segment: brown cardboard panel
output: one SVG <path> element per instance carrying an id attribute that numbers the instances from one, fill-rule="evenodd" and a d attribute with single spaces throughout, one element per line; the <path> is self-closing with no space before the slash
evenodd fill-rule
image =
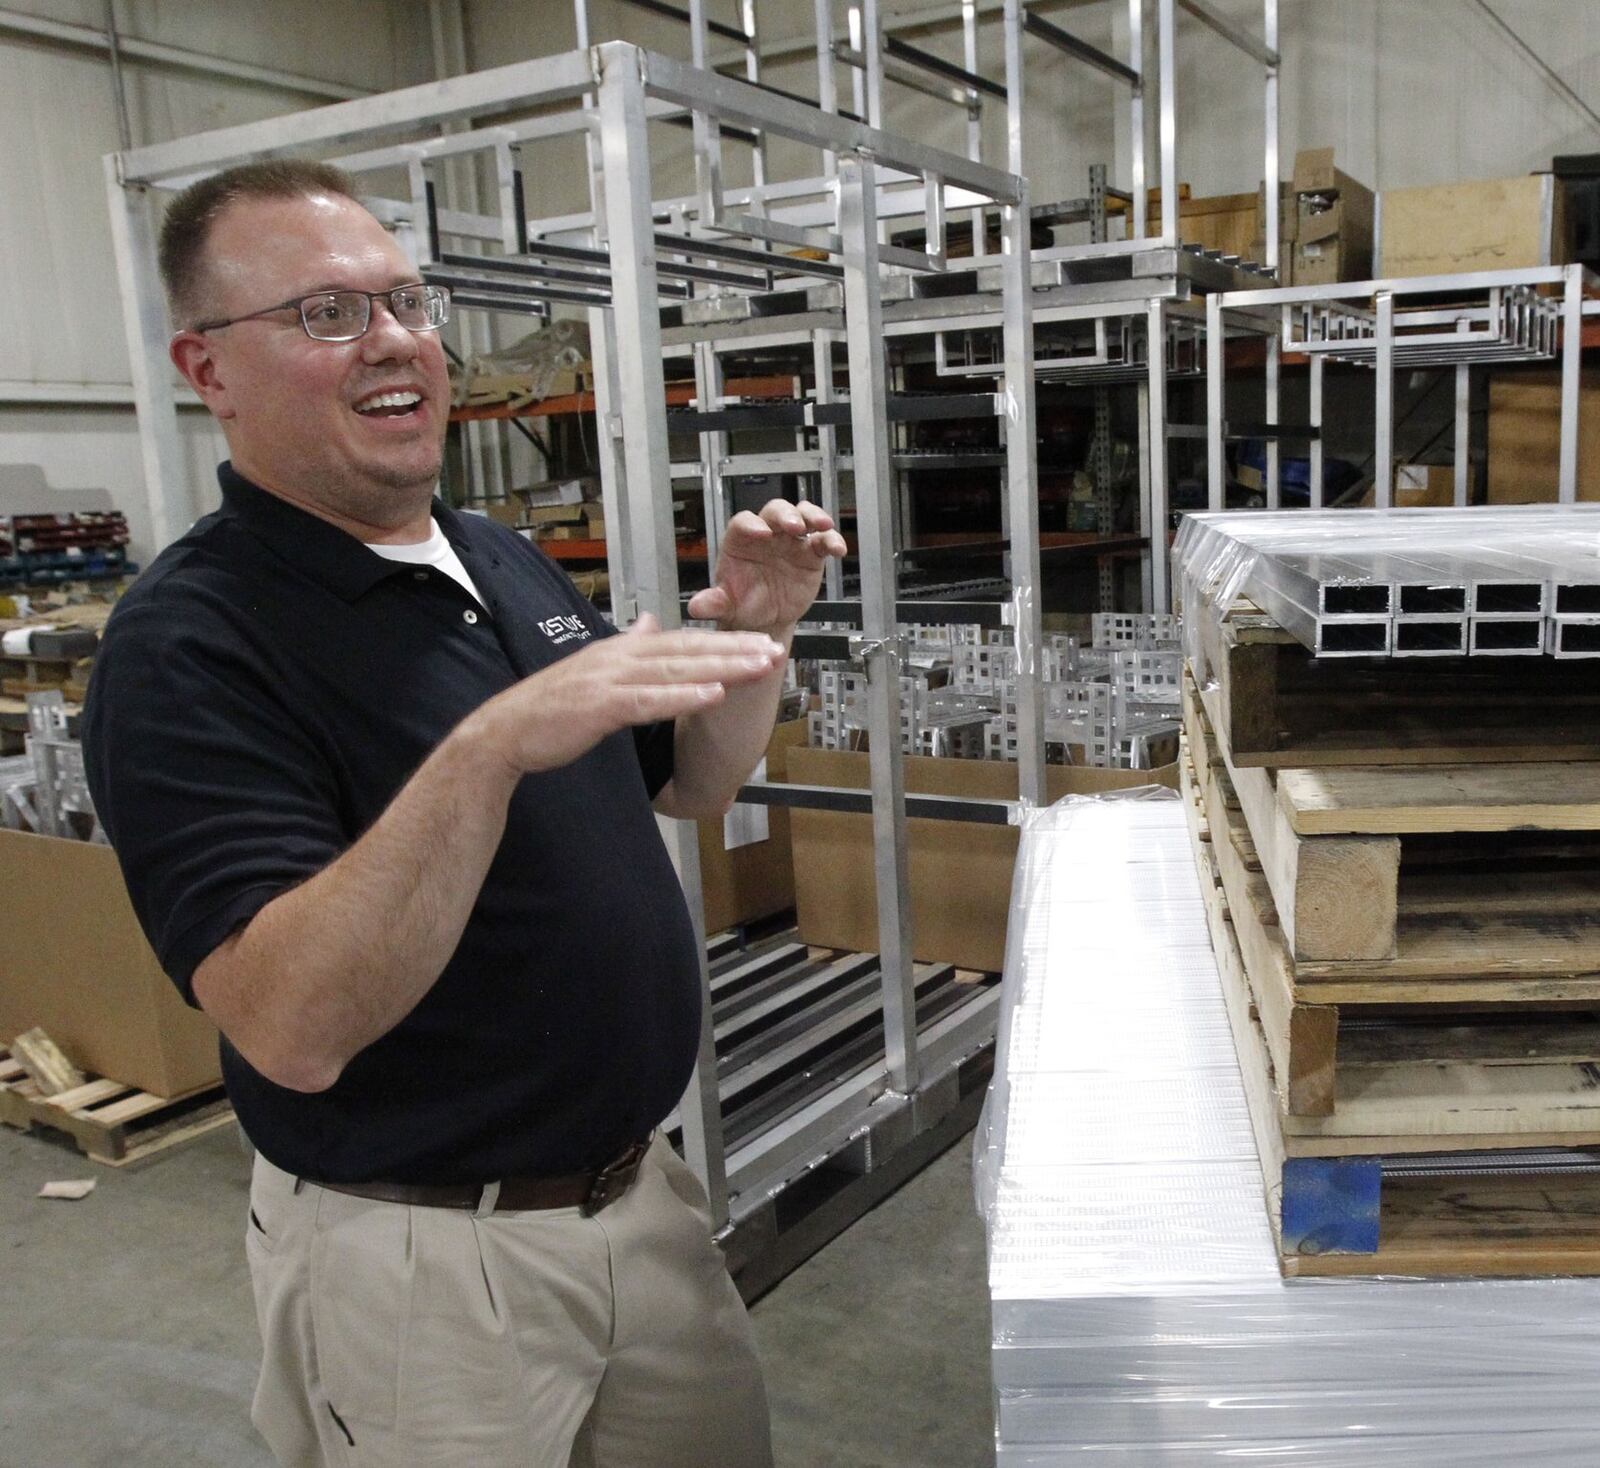
<path id="1" fill-rule="evenodd" d="M 1018 834 L 1016 828 L 914 818 L 907 823 L 913 957 L 921 961 L 947 962 L 975 970 L 998 971 L 1002 966 Z M 791 816 L 797 916 L 800 938 L 811 944 L 871 953 L 879 947 L 870 815 L 795 809 Z M 907 757 L 907 792 L 1015 800 L 1018 791 L 1017 766 L 1005 762 Z M 1047 795 L 1052 802 L 1071 794 L 1094 795 L 1153 783 L 1176 788 L 1176 765 L 1150 771 L 1048 766 Z M 867 754 L 796 747 L 787 760 L 790 781 L 861 789 L 870 786 Z"/>
<path id="2" fill-rule="evenodd" d="M 1508 371 L 1495 374 L 1490 380 L 1487 443 L 1488 502 L 1499 504 L 1555 502 L 1557 496 L 1559 457 L 1560 380 L 1557 373 L 1525 373 Z M 1579 411 L 1578 499 L 1600 501 L 1600 371 L 1590 369 L 1582 372 Z"/>
<path id="3" fill-rule="evenodd" d="M 1301 149 L 1296 154 L 1291 188 L 1295 194 L 1329 192 L 1337 188 L 1340 175 L 1334 165 L 1335 149 L 1331 147 Z"/>
<path id="4" fill-rule="evenodd" d="M 1339 237 L 1344 220 L 1344 210 L 1339 204 L 1317 213 L 1303 213 L 1300 218 L 1298 240 L 1303 246 Z"/>
<path id="5" fill-rule="evenodd" d="M 1563 263 L 1568 259 L 1562 185 L 1547 174 L 1416 188 L 1384 190 L 1381 197 L 1381 255 L 1378 273 L 1381 277 L 1407 277 L 1470 271 L 1509 269 Z"/>
<path id="6" fill-rule="evenodd" d="M 0 922 L 0 1038 L 6 1041 L 34 1026 L 42 1027 L 79 1067 L 160 1096 L 178 1095 L 218 1081 L 220 1075 L 216 1028 L 204 1014 L 186 1006 L 162 970 L 136 922 L 114 854 L 104 846 L 0 830 L 0 893 L 4 893 L 4 920 Z"/>
<path id="7" fill-rule="evenodd" d="M 795 905 L 789 812 L 781 807 L 769 807 L 769 834 L 766 840 L 730 850 L 725 849 L 722 820 L 699 822 L 699 848 L 707 933 L 713 933 L 778 913 Z M 785 781 L 789 754 L 806 740 L 807 721 L 802 718 L 777 725 L 767 748 L 767 779 L 777 782 Z"/>

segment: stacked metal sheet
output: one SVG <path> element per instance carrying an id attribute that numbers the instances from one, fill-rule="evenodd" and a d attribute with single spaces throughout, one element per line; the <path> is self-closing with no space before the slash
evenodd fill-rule
<path id="1" fill-rule="evenodd" d="M 1319 1465 L 1407 1464 L 1407 1468 L 1484 1468 L 1600 1461 L 1600 1401 L 1591 1388 L 1600 1360 L 1600 1280 L 1282 1280 L 1267 1223 L 1259 1169 L 1179 801 L 1069 801 L 1029 817 L 1018 858 L 996 1077 L 975 1153 L 976 1191 L 988 1225 L 999 1468 L 1102 1464 L 1123 1468 L 1184 1468 L 1245 1460 Z"/>
<path id="2" fill-rule="evenodd" d="M 1225 610 L 1241 595 L 1256 603 L 1315 654 L 1323 657 L 1600 656 L 1600 504 L 1424 509 L 1228 512 L 1186 516 L 1174 547 L 1185 608 Z"/>

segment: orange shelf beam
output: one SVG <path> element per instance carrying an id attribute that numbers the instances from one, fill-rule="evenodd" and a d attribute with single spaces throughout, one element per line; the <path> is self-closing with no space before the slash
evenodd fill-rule
<path id="1" fill-rule="evenodd" d="M 595 412 L 596 400 L 593 391 L 555 396 L 514 407 L 508 404 L 454 408 L 450 415 L 451 422 L 476 421 L 525 417 L 549 417 Z M 783 398 L 799 396 L 800 380 L 793 376 L 767 376 L 727 380 L 724 395 L 750 398 Z M 695 386 L 690 381 L 666 384 L 666 402 L 668 407 L 691 406 L 695 397 Z"/>

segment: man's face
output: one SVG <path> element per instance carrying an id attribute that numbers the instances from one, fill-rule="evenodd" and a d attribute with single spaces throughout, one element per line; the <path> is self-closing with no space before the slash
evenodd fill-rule
<path id="1" fill-rule="evenodd" d="M 366 335 L 352 342 L 324 342 L 308 337 L 296 311 L 284 310 L 202 334 L 181 333 L 173 345 L 178 364 L 223 424 L 236 469 L 265 486 L 365 526 L 392 529 L 414 521 L 425 509 L 440 470 L 449 399 L 444 352 L 437 332 L 415 333 L 395 322 L 386 301 L 378 300 Z M 247 200 L 234 204 L 214 223 L 208 242 L 209 317 L 230 318 L 324 290 L 382 291 L 418 280 L 416 269 L 372 215 L 348 198 L 319 194 L 289 199 Z M 375 398 L 394 393 L 416 396 L 415 403 L 377 407 Z"/>

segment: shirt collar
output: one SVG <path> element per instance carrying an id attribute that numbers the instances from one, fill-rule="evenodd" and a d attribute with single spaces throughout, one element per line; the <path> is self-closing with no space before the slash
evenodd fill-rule
<path id="1" fill-rule="evenodd" d="M 404 571 L 406 566 L 373 553 L 360 539 L 249 481 L 224 460 L 217 470 L 226 511 L 240 518 L 256 536 L 285 559 L 350 603 L 355 601 L 380 582 Z M 431 506 L 432 514 L 459 555 L 470 550 L 460 516 L 436 499 Z"/>

